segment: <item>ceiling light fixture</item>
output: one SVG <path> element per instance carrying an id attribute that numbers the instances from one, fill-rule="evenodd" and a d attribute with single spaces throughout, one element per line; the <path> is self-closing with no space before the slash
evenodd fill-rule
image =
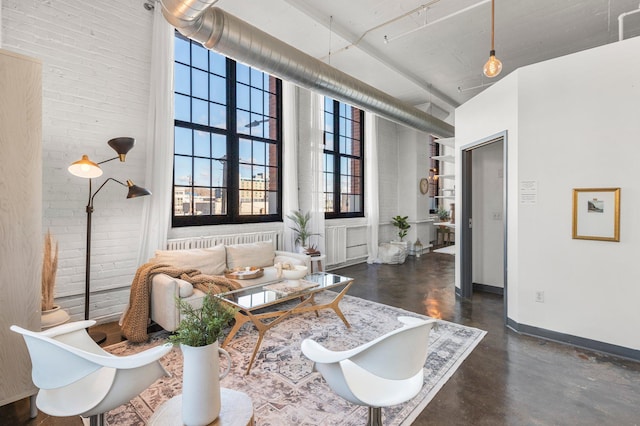
<path id="1" fill-rule="evenodd" d="M 483 68 L 483 72 L 486 77 L 491 78 L 495 77 L 501 73 L 502 67 L 502 62 L 495 57 L 494 40 L 494 26 L 495 4 L 495 0 L 491 0 L 491 43 L 490 58 L 485 64 Z"/>

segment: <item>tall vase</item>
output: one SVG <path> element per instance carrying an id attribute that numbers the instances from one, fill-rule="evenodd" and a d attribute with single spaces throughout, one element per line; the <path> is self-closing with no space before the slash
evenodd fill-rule
<path id="1" fill-rule="evenodd" d="M 221 408 L 220 385 L 220 379 L 226 376 L 230 370 L 231 360 L 228 353 L 219 347 L 218 342 L 206 346 L 196 347 L 180 344 L 183 355 L 183 378 L 182 401 L 182 420 L 185 426 L 204 426 L 212 422 L 218 417 Z M 221 374 L 219 368 L 219 354 L 227 358 L 225 371 Z"/>

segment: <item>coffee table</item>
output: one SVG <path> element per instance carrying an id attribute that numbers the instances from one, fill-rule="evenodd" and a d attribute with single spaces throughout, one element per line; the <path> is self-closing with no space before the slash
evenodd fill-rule
<path id="1" fill-rule="evenodd" d="M 311 273 L 303 279 L 303 283 L 311 282 L 316 286 L 289 293 L 273 290 L 280 285 L 285 284 L 296 285 L 298 280 L 278 280 L 215 295 L 236 308 L 235 323 L 222 345 L 223 348 L 230 342 L 244 324 L 248 322 L 252 322 L 258 331 L 259 335 L 246 371 L 249 374 L 265 333 L 270 329 L 278 324 L 291 314 L 314 311 L 318 317 L 318 311 L 325 309 L 332 309 L 344 323 L 347 328 L 351 327 L 339 307 L 339 303 L 354 282 L 352 278 L 324 272 Z M 344 285 L 344 287 L 330 302 L 316 305 L 315 294 Z M 283 307 L 279 310 L 277 305 L 293 300 L 300 300 L 292 307 Z M 271 318 L 277 318 L 268 322 L 262 320 Z M 275 310 L 266 309 L 275 306 Z"/>

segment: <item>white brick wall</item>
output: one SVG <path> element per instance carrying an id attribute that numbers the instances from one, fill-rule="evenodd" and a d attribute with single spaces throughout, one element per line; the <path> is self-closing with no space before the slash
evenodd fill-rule
<path id="1" fill-rule="evenodd" d="M 88 200 L 88 181 L 71 175 L 67 171 L 68 165 L 86 153 L 94 161 L 102 161 L 116 155 L 106 142 L 113 137 L 128 136 L 136 138 L 136 147 L 128 154 L 126 164 L 115 161 L 103 165 L 104 176 L 94 180 L 94 191 L 108 176 L 123 181 L 130 179 L 144 187 L 145 151 L 152 14 L 144 9 L 141 0 L 80 1 L 76 0 L 3 0 L 1 4 L 2 47 L 40 59 L 43 63 L 43 234 L 49 227 L 59 242 L 59 265 L 55 300 L 71 313 L 73 319 L 83 318 L 86 221 L 85 206 Z M 114 311 L 121 311 L 128 298 L 129 290 L 113 290 L 130 284 L 135 271 L 143 199 L 125 200 L 127 189 L 111 181 L 96 196 L 93 218 L 92 271 L 91 289 L 97 293 L 91 297 L 91 317 L 100 321 L 112 320 Z"/>

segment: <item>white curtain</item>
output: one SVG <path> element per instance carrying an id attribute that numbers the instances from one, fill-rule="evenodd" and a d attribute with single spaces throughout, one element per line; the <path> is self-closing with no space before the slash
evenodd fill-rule
<path id="1" fill-rule="evenodd" d="M 141 230 L 141 242 L 138 255 L 138 266 L 144 263 L 153 256 L 156 249 L 164 249 L 166 245 L 171 213 L 173 157 L 173 76 L 174 46 L 174 28 L 163 18 L 161 4 L 155 4 L 152 40 L 149 108 L 147 136 L 146 168 L 145 187 L 153 193 L 150 197 L 144 197 L 143 216 Z"/>
<path id="2" fill-rule="evenodd" d="M 365 171 L 365 213 L 367 221 L 367 241 L 368 263 L 375 263 L 378 256 L 379 209 L 379 195 L 377 141 L 377 116 L 365 111 L 365 147 L 364 151 L 366 160 Z"/>
<path id="3" fill-rule="evenodd" d="M 293 211 L 299 209 L 298 190 L 298 142 L 299 138 L 298 131 L 298 116 L 297 87 L 291 83 L 283 81 L 282 85 L 283 101 L 283 186 L 283 211 L 284 233 L 284 245 L 283 249 L 287 251 L 295 251 L 295 232 L 291 229 L 293 222 L 286 217 Z"/>
<path id="4" fill-rule="evenodd" d="M 324 146 L 323 142 L 324 130 L 324 97 L 311 91 L 310 103 L 311 123 L 310 139 L 311 179 L 311 206 L 310 210 L 311 218 L 311 232 L 318 235 L 312 238 L 312 243 L 315 244 L 320 252 L 325 253 L 325 240 L 324 242 L 325 228 L 324 193 L 323 180 L 323 155 Z"/>

